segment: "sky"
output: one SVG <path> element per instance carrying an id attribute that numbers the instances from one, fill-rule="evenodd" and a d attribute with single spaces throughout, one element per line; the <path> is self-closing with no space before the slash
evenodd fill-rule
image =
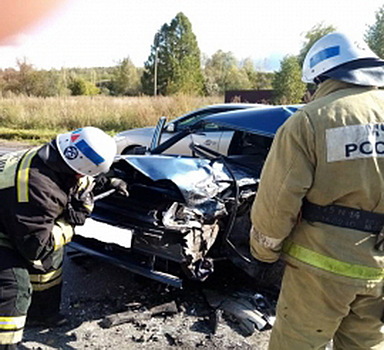
<path id="1" fill-rule="evenodd" d="M 15 67 L 17 59 L 25 59 L 37 69 L 46 69 L 68 67 L 98 67 L 115 66 L 123 59 L 129 57 L 137 67 L 142 67 L 149 56 L 154 36 L 164 23 L 169 23 L 180 12 L 184 13 L 190 21 L 202 54 L 209 57 L 217 51 L 232 52 L 238 60 L 250 58 L 255 61 L 257 70 L 277 70 L 281 59 L 287 55 L 298 54 L 304 42 L 304 34 L 317 24 L 333 25 L 339 30 L 361 38 L 369 26 L 375 22 L 375 12 L 384 4 L 384 0 L 179 0 L 61 0 L 58 6 L 42 19 L 11 38 L 0 46 L 0 68 Z"/>

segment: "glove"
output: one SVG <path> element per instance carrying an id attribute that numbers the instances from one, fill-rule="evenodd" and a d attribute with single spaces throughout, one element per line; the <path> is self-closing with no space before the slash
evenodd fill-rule
<path id="1" fill-rule="evenodd" d="M 123 180 L 119 178 L 111 178 L 110 180 L 110 184 L 112 188 L 116 189 L 116 192 L 124 196 L 128 197 L 129 195 L 129 193 L 127 189 L 127 183 Z"/>
<path id="2" fill-rule="evenodd" d="M 278 261 L 281 252 L 284 239 L 280 239 L 269 237 L 258 231 L 252 226 L 250 233 L 250 250 L 253 257 L 260 261 L 267 263 L 273 263 Z"/>
<path id="3" fill-rule="evenodd" d="M 72 192 L 69 197 L 67 205 L 63 213 L 64 218 L 69 224 L 74 225 L 83 225 L 85 221 L 90 215 L 93 209 L 94 205 L 93 195 L 92 191 L 95 184 L 91 177 L 86 176 L 81 178 L 76 188 Z"/>
<path id="4" fill-rule="evenodd" d="M 81 207 L 80 206 L 84 207 L 86 211 L 90 214 L 92 211 L 94 206 L 93 193 L 92 191 L 95 185 L 94 179 L 89 176 L 85 176 L 79 179 L 79 180 L 77 189 L 73 197 L 75 207 L 76 210 L 77 206 Z"/>
<path id="5" fill-rule="evenodd" d="M 74 232 L 73 226 L 69 224 L 69 223 L 62 219 L 58 219 L 55 223 L 53 228 L 52 230 L 52 234 L 54 238 L 54 249 L 55 251 L 61 248 L 65 245 L 70 242 L 73 236 Z"/>

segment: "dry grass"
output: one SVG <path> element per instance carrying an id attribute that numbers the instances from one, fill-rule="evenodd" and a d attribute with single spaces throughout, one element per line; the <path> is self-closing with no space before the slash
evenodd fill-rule
<path id="1" fill-rule="evenodd" d="M 223 102 L 223 97 L 193 97 L 189 96 L 157 97 L 124 97 L 120 98 L 105 96 L 87 97 L 83 96 L 77 97 L 43 98 L 27 97 L 0 98 L 0 138 L 20 140 L 34 140 L 38 142 L 44 142 L 53 137 L 56 133 L 74 129 L 82 126 L 91 125 L 101 128 L 111 134 L 127 129 L 155 125 L 160 116 L 167 116 L 170 120 L 187 112 L 206 105 Z"/>

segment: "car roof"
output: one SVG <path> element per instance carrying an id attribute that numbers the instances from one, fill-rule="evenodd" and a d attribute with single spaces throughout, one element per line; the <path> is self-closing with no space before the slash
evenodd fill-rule
<path id="1" fill-rule="evenodd" d="M 207 105 L 206 106 L 199 108 L 191 112 L 201 111 L 199 110 L 216 109 L 227 109 L 231 108 L 235 109 L 250 108 L 261 106 L 267 106 L 266 104 L 250 103 L 221 103 L 217 104 Z"/>
<path id="2" fill-rule="evenodd" d="M 266 106 L 265 104 L 251 103 L 220 103 L 222 104 L 217 104 L 207 105 L 203 107 L 190 111 L 183 115 L 177 118 L 177 119 L 182 118 L 189 115 L 212 110 L 216 110 L 220 111 L 221 110 L 225 111 L 242 109 L 255 108 Z M 217 113 L 219 112 L 214 112 Z"/>
<path id="3" fill-rule="evenodd" d="M 276 133 L 278 128 L 294 113 L 304 105 L 286 105 L 274 106 L 273 105 L 255 108 L 251 108 L 219 113 L 202 118 L 202 123 L 213 123 L 231 129 L 258 134 L 270 137 L 273 137 Z"/>

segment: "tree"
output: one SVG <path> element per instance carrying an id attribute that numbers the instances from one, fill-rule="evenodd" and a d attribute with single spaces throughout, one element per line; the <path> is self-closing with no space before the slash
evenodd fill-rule
<path id="1" fill-rule="evenodd" d="M 114 69 L 112 77 L 110 86 L 110 90 L 111 94 L 116 95 L 138 95 L 140 88 L 140 77 L 139 72 L 132 62 L 129 57 L 122 60 Z"/>
<path id="2" fill-rule="evenodd" d="M 272 73 L 261 72 L 256 70 L 255 69 L 253 61 L 249 58 L 246 58 L 242 63 L 242 65 L 241 70 L 244 71 L 248 78 L 251 87 L 250 88 L 255 90 L 272 89 L 272 82 L 274 74 Z"/>
<path id="3" fill-rule="evenodd" d="M 0 72 L 0 90 L 3 92 L 8 92 L 30 96 L 46 97 L 68 95 L 69 93 L 62 75 L 60 71 L 54 70 L 36 70 L 32 65 L 28 63 L 26 59 L 21 60 L 17 60 L 17 69 L 9 68 Z"/>
<path id="4" fill-rule="evenodd" d="M 298 56 L 298 60 L 301 67 L 303 63 L 305 58 L 305 57 L 309 50 L 315 42 L 323 36 L 332 32 L 336 30 L 335 26 L 329 25 L 325 25 L 324 23 L 320 23 L 318 24 L 317 24 L 308 31 L 305 35 L 305 39 L 306 39 L 300 52 Z"/>
<path id="5" fill-rule="evenodd" d="M 35 78 L 32 93 L 34 96 L 45 97 L 58 96 L 69 95 L 69 91 L 64 80 L 62 75 L 60 71 L 54 70 L 47 71 L 45 70 L 40 70 L 35 72 Z"/>
<path id="6" fill-rule="evenodd" d="M 68 87 L 71 91 L 71 94 L 75 96 L 86 95 L 88 96 L 97 95 L 100 91 L 94 84 L 81 78 L 75 78 L 69 83 Z"/>
<path id="7" fill-rule="evenodd" d="M 280 70 L 275 75 L 273 82 L 273 87 L 275 91 L 275 102 L 279 104 L 290 104 L 301 103 L 306 90 L 306 84 L 301 81 L 301 67 L 296 56 L 286 56 L 281 62 Z"/>
<path id="8" fill-rule="evenodd" d="M 36 84 L 37 78 L 36 71 L 32 65 L 28 63 L 25 58 L 22 60 L 17 59 L 17 69 L 6 69 L 3 74 L 4 88 L 5 91 L 9 91 L 16 94 L 22 94 L 28 96 L 34 95 L 34 88 Z"/>
<path id="9" fill-rule="evenodd" d="M 204 71 L 206 79 L 206 87 L 208 94 L 219 93 L 223 93 L 228 90 L 250 89 L 251 85 L 247 71 L 239 67 L 239 64 L 232 52 L 224 52 L 219 50 L 206 60 Z"/>
<path id="10" fill-rule="evenodd" d="M 379 57 L 384 58 L 384 5 L 376 12 L 375 16 L 376 20 L 374 24 L 368 27 L 368 29 L 364 37 L 368 45 Z"/>
<path id="11" fill-rule="evenodd" d="M 169 25 L 165 24 L 161 27 L 160 31 L 155 35 L 154 42 L 151 48 L 151 53 L 148 59 L 144 64 L 145 70 L 142 79 L 143 88 L 145 93 L 152 95 L 160 94 L 165 95 L 180 93 L 193 94 L 202 94 L 204 91 L 204 82 L 201 69 L 200 54 L 196 38 L 192 30 L 191 24 L 187 17 L 182 13 L 178 13 Z"/>

